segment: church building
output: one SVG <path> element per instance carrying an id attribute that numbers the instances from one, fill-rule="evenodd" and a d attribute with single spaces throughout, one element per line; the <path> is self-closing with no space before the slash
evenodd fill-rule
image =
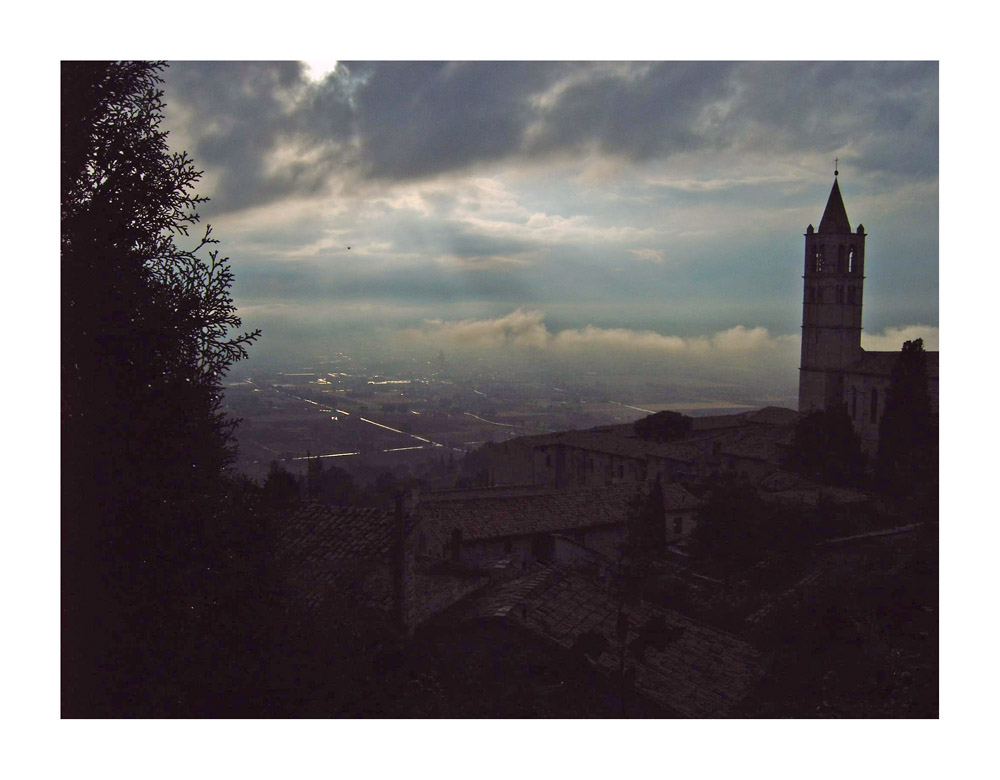
<path id="1" fill-rule="evenodd" d="M 900 352 L 868 352 L 861 347 L 866 232 L 862 223 L 852 230 L 835 171 L 835 180 L 817 231 L 810 223 L 805 234 L 805 253 L 799 397 L 799 411 L 804 413 L 845 404 L 866 452 L 874 455 L 878 446 L 878 430 L 892 371 Z M 933 414 L 938 412 L 938 352 L 927 352 L 927 371 Z"/>

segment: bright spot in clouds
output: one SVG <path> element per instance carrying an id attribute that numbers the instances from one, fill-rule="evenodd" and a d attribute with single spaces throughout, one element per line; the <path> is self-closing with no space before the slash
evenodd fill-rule
<path id="1" fill-rule="evenodd" d="M 324 80 L 328 74 L 334 71 L 337 65 L 338 60 L 305 60 L 304 63 L 306 67 L 306 75 L 309 80 L 313 82 L 320 82 Z"/>

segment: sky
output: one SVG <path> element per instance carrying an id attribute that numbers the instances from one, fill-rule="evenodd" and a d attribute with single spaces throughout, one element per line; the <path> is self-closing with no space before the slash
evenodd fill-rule
<path id="1" fill-rule="evenodd" d="M 819 222 L 834 178 L 835 159 L 849 219 L 868 231 L 863 347 L 898 350 L 905 339 L 922 336 L 928 348 L 938 348 L 938 66 L 936 62 L 172 62 L 166 73 L 167 126 L 172 149 L 188 151 L 205 173 L 198 190 L 212 200 L 201 209 L 235 270 L 234 296 L 245 325 L 265 332 L 252 354 L 256 360 L 297 360 L 344 349 L 388 348 L 418 356 L 437 351 L 521 360 L 528 364 L 588 361 L 599 369 L 631 359 L 689 379 L 761 380 L 780 395 L 794 392 L 797 381 L 804 231 Z"/>

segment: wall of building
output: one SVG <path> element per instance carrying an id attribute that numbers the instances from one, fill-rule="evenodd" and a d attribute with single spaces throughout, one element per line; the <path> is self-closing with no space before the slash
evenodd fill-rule
<path id="1" fill-rule="evenodd" d="M 443 611 L 467 596 L 490 584 L 489 576 L 464 576 L 415 573 L 412 583 L 411 597 L 407 603 L 407 613 L 406 617 L 408 626 L 416 627 L 434 615 Z"/>
<path id="2" fill-rule="evenodd" d="M 687 536 L 692 532 L 696 524 L 696 511 L 692 509 L 665 513 L 666 533 L 668 539 L 678 536 Z"/>
<path id="3" fill-rule="evenodd" d="M 868 456 L 874 456 L 878 448 L 878 428 L 885 406 L 885 402 L 890 381 L 888 377 L 863 374 L 849 374 L 845 381 L 845 401 L 855 429 L 861 440 L 862 448 Z"/>
<path id="4" fill-rule="evenodd" d="M 799 401 L 799 412 L 806 412 L 827 408 L 841 401 L 843 388 L 840 371 L 863 354 L 860 346 L 864 276 L 865 233 L 856 233 L 807 233 L 805 243 Z"/>
<path id="5" fill-rule="evenodd" d="M 631 458 L 559 444 L 535 447 L 533 458 L 533 484 L 557 487 L 595 487 L 646 480 L 647 473 L 645 459 Z"/>
<path id="6" fill-rule="evenodd" d="M 533 562 L 541 560 L 541 551 L 546 549 L 541 538 L 547 536 L 551 538 L 556 534 L 537 534 L 530 536 L 509 537 L 485 540 L 473 540 L 463 541 L 460 561 L 463 565 L 471 567 L 487 567 L 500 560 L 509 559 L 514 566 L 524 568 Z M 602 526 L 583 529 L 556 532 L 585 546 L 589 544 L 609 549 L 620 543 L 621 533 L 619 526 Z"/>

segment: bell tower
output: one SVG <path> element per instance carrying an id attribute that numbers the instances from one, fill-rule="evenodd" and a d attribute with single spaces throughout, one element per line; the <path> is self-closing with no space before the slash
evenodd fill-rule
<path id="1" fill-rule="evenodd" d="M 843 369 L 862 356 L 861 334 L 865 247 L 866 234 L 861 224 L 852 232 L 835 170 L 835 180 L 817 231 L 809 224 L 805 236 L 805 252 L 799 398 L 799 411 L 805 413 L 819 409 L 826 409 L 843 402 Z"/>

